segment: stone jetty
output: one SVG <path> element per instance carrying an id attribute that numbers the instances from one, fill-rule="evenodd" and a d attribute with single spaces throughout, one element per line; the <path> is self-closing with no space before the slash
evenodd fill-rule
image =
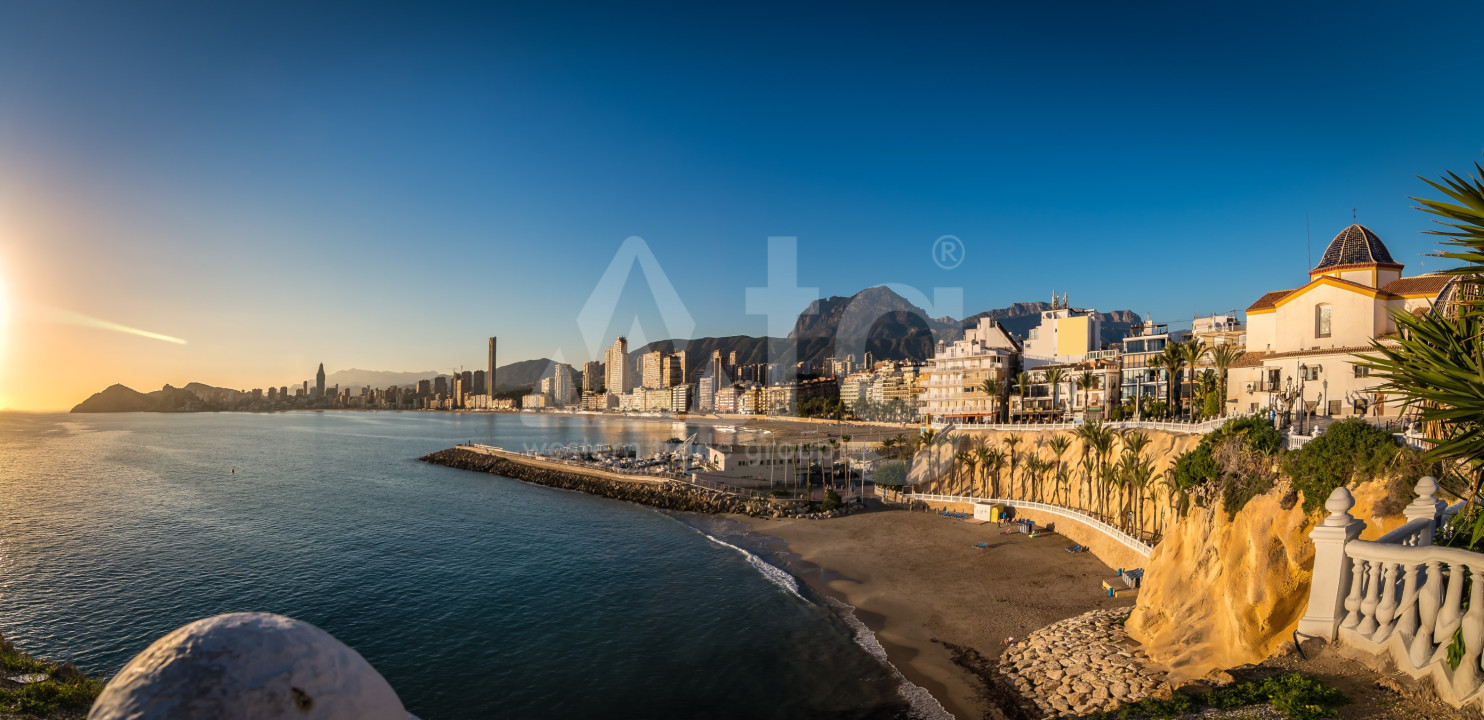
<path id="1" fill-rule="evenodd" d="M 794 512 L 762 498 L 750 498 L 670 479 L 638 476 L 630 477 L 602 471 L 571 467 L 534 458 L 504 455 L 464 448 L 452 448 L 421 457 L 421 461 L 459 469 L 490 473 L 539 485 L 582 492 L 668 510 L 708 513 L 733 513 L 759 517 L 783 517 Z"/>
<path id="2" fill-rule="evenodd" d="M 1148 667 L 1145 653 L 1124 631 L 1122 620 L 1128 613 L 1128 608 L 1094 611 L 1058 622 L 1036 631 L 1003 653 L 1000 659 L 1000 671 L 1024 698 L 1032 702 L 1046 718 L 1079 717 L 1095 711 L 1106 710 L 1160 693 L 1166 686 L 1162 672 Z"/>

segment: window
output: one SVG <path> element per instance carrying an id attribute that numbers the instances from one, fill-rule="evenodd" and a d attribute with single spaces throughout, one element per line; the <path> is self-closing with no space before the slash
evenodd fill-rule
<path id="1" fill-rule="evenodd" d="M 1331 416 L 1337 416 L 1341 414 L 1341 400 L 1330 400 L 1329 405 L 1328 414 Z"/>
<path id="2" fill-rule="evenodd" d="M 1327 338 L 1331 336 L 1332 327 L 1331 318 L 1331 306 L 1327 304 L 1320 304 L 1315 306 L 1315 338 Z"/>
<path id="3" fill-rule="evenodd" d="M 1354 377 L 1358 378 L 1370 376 L 1370 368 L 1357 365 L 1353 367 L 1354 373 Z"/>

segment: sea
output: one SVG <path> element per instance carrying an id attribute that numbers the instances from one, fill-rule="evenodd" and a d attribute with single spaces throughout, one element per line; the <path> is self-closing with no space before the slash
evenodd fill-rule
<path id="1" fill-rule="evenodd" d="M 845 607 L 802 586 L 754 538 L 715 530 L 722 525 L 617 501 L 422 463 L 418 457 L 468 440 L 524 449 L 602 443 L 657 450 L 673 437 L 734 440 L 737 432 L 675 423 L 573 415 L 328 412 L 92 415 L 0 413 L 0 634 L 24 651 L 107 678 L 161 635 L 197 619 L 239 610 L 279 613 L 318 625 L 359 652 L 391 683 L 408 710 L 424 720 L 472 718 L 942 718 L 942 708 L 893 669 L 868 629 Z"/>

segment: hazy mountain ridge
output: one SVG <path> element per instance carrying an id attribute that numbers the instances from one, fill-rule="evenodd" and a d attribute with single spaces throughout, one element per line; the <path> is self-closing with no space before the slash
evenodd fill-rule
<path id="1" fill-rule="evenodd" d="M 752 337 L 744 335 L 658 340 L 630 350 L 627 362 L 634 373 L 640 373 L 642 355 L 656 350 L 668 353 L 681 349 L 687 350 L 686 378 L 700 377 L 714 350 L 728 358 L 735 350 L 739 364 L 768 363 L 770 346 L 781 354 L 793 350 L 795 361 L 817 365 L 840 352 L 854 353 L 859 364 L 867 351 L 876 360 L 928 360 L 938 339 L 949 341 L 961 338 L 964 330 L 985 317 L 999 321 L 1009 332 L 1023 338 L 1040 320 L 1041 313 L 1052 308 L 1049 302 L 1021 302 L 975 314 L 961 320 L 926 317 L 926 312 L 885 286 L 874 286 L 849 297 L 835 296 L 814 300 L 799 317 L 787 338 Z M 183 389 L 168 386 L 147 395 L 117 384 L 81 402 L 72 412 L 187 411 L 182 408 L 218 409 L 238 401 L 245 392 L 192 382 Z M 449 377 L 448 373 L 428 372 L 368 371 L 354 368 L 327 374 L 327 387 L 341 386 L 357 394 L 361 387 L 415 386 L 419 380 Z M 498 367 L 496 393 L 509 393 L 533 387 L 550 374 L 555 361 L 540 357 Z M 1102 321 L 1104 343 L 1120 341 L 1140 316 L 1128 309 L 1097 313 Z M 572 380 L 581 388 L 583 366 L 578 363 Z M 606 365 L 600 363 L 600 372 L 606 373 Z"/>

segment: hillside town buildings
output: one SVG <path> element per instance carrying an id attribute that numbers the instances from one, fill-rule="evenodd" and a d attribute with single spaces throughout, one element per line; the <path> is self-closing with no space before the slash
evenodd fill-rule
<path id="1" fill-rule="evenodd" d="M 1378 383 L 1358 361 L 1358 356 L 1372 351 L 1371 342 L 1392 343 L 1397 329 L 1392 312 L 1423 313 L 1448 302 L 1457 285 L 1452 275 L 1403 276 L 1404 265 L 1396 261 L 1380 238 L 1368 228 L 1354 223 L 1335 236 L 1301 287 L 1267 292 L 1247 308 L 1245 353 L 1228 372 L 1227 408 L 1240 412 L 1267 412 L 1274 416 L 1315 417 L 1397 417 L 1402 409 L 1377 391 Z"/>

